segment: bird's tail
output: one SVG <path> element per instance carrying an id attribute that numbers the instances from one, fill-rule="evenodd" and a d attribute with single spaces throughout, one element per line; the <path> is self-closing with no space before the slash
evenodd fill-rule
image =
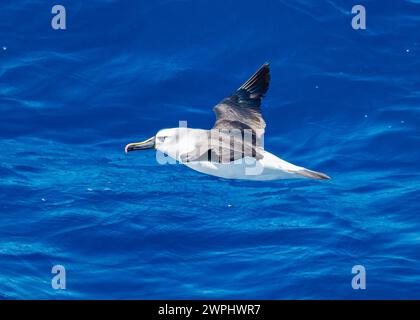
<path id="1" fill-rule="evenodd" d="M 323 173 L 310 170 L 305 168 L 301 168 L 300 170 L 295 171 L 295 173 L 304 177 L 312 179 L 325 180 L 327 180 L 332 179 L 329 176 Z"/>

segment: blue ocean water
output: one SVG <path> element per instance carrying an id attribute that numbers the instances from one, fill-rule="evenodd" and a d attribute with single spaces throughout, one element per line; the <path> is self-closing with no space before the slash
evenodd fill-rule
<path id="1" fill-rule="evenodd" d="M 6 299 L 188 299 L 259 298 L 272 299 L 385 299 L 420 298 L 420 131 L 420 0 L 363 1 L 367 14 L 367 30 L 353 30 L 351 9 L 355 2 L 340 0 L 315 1 L 303 0 L 252 1 L 168 0 L 164 1 L 60 0 L 67 13 L 67 30 L 52 30 L 51 2 L 41 0 L 1 1 L 0 8 L 0 297 Z M 124 154 L 124 144 L 153 136 L 160 128 L 177 127 L 179 120 L 187 120 L 189 127 L 212 128 L 215 118 L 211 108 L 236 88 L 264 62 L 271 62 L 271 85 L 262 107 L 267 124 L 265 148 L 286 160 L 331 175 L 331 181 L 290 180 L 270 182 L 231 181 L 203 175 L 180 165 L 158 165 L 153 151 Z M 66 267 L 66 290 L 54 290 L 51 286 L 53 264 Z M 366 290 L 354 290 L 351 285 L 353 265 L 366 267 Z"/>

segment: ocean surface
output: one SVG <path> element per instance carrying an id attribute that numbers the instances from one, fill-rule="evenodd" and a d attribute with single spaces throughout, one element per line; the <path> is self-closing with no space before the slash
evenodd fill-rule
<path id="1" fill-rule="evenodd" d="M 274 0 L 270 1 L 230 0 L 104 1 L 59 0 L 66 10 L 66 31 L 51 28 L 53 2 L 41 0 L 0 1 L 0 298 L 7 299 L 367 299 L 420 299 L 420 0 L 365 1 L 367 30 L 354 30 L 351 25 L 353 1 Z M 180 120 L 186 120 L 191 128 L 211 128 L 216 120 L 211 108 L 232 92 L 266 61 L 270 62 L 272 81 L 262 108 L 266 123 L 265 149 L 290 162 L 331 175 L 331 181 L 291 180 L 260 182 L 226 180 L 200 174 L 180 165 L 158 165 L 154 151 L 124 153 L 124 144 L 152 137 L 159 129 L 177 127 Z M 66 290 L 54 290 L 51 285 L 53 265 L 66 267 Z M 351 284 L 355 264 L 366 268 L 366 290 L 354 290 Z"/>

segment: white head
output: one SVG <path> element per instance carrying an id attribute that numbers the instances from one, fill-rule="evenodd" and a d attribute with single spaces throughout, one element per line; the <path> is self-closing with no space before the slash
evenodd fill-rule
<path id="1" fill-rule="evenodd" d="M 179 127 L 181 128 L 176 128 L 164 129 L 160 130 L 156 135 L 142 142 L 130 143 L 126 145 L 125 150 L 126 153 L 132 151 L 150 149 L 154 149 L 169 155 L 174 158 L 178 158 L 179 155 L 190 150 L 194 149 L 195 141 L 198 138 L 197 133 L 201 131 L 204 135 L 206 130 L 201 130 Z M 194 132 L 194 135 L 189 133 Z"/>

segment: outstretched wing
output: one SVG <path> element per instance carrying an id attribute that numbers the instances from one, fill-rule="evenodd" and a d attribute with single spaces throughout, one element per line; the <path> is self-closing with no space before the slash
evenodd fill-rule
<path id="1" fill-rule="evenodd" d="M 236 92 L 223 100 L 213 108 L 216 115 L 216 122 L 213 128 L 209 133 L 208 148 L 203 154 L 185 154 L 181 156 L 183 162 L 202 161 L 209 161 L 213 162 L 226 163 L 248 156 L 256 158 L 257 160 L 262 158 L 262 138 L 266 124 L 262 116 L 260 108 L 262 98 L 268 89 L 270 79 L 269 66 L 266 62 L 257 72 L 242 85 L 238 88 Z"/>
<path id="2" fill-rule="evenodd" d="M 270 79 L 269 64 L 265 63 L 258 71 L 241 86 L 237 90 L 234 94 L 224 99 L 218 104 L 213 109 L 216 115 L 216 122 L 213 129 L 247 129 L 258 130 L 259 134 L 257 135 L 263 134 L 266 125 L 261 113 L 260 107 L 262 99 L 268 89 Z"/>

